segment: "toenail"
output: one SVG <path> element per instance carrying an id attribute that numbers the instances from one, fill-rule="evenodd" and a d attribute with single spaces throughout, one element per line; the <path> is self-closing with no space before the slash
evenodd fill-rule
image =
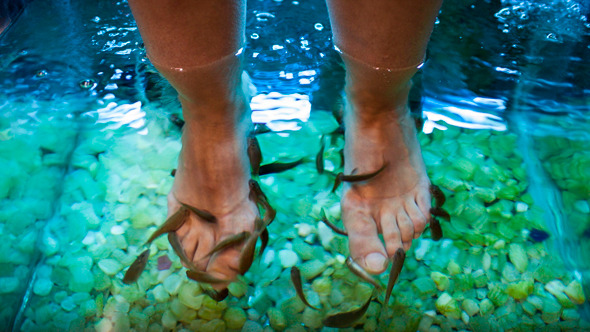
<path id="1" fill-rule="evenodd" d="M 388 262 L 387 261 L 386 257 L 380 253 L 378 253 L 374 252 L 369 254 L 365 257 L 365 264 L 367 269 L 371 272 L 379 272 L 386 268 Z"/>

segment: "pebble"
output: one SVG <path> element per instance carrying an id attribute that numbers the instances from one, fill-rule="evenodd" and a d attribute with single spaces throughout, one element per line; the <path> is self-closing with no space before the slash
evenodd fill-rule
<path id="1" fill-rule="evenodd" d="M 227 328 L 232 329 L 241 329 L 246 321 L 246 314 L 242 308 L 238 307 L 230 307 L 224 312 L 223 318 L 226 323 Z"/>
<path id="2" fill-rule="evenodd" d="M 0 278 L 0 294 L 6 294 L 11 293 L 17 290 L 19 285 L 19 281 L 17 278 L 13 277 L 4 277 Z"/>
<path id="3" fill-rule="evenodd" d="M 279 251 L 279 257 L 281 264 L 282 267 L 286 269 L 295 266 L 299 262 L 299 258 L 296 253 L 292 250 L 288 249 L 284 249 Z"/>
<path id="4" fill-rule="evenodd" d="M 116 235 L 121 235 L 125 233 L 125 231 L 123 227 L 119 225 L 115 225 L 110 229 L 111 234 Z"/>
<path id="5" fill-rule="evenodd" d="M 584 214 L 586 214 L 590 213 L 590 206 L 587 201 L 583 200 L 579 200 L 574 203 L 574 208 L 578 211 Z"/>
<path id="6" fill-rule="evenodd" d="M 527 211 L 529 207 L 528 204 L 527 204 L 523 202 L 516 202 L 515 204 L 515 208 L 516 212 L 522 213 Z"/>
<path id="7" fill-rule="evenodd" d="M 171 275 L 167 277 L 164 281 L 163 285 L 166 291 L 171 295 L 175 295 L 177 294 L 182 282 L 181 277 L 177 274 L 171 274 Z"/>
<path id="8" fill-rule="evenodd" d="M 113 259 L 103 259 L 98 262 L 98 264 L 99 268 L 106 274 L 110 276 L 113 276 L 123 269 L 123 266 L 117 261 Z"/>
<path id="9" fill-rule="evenodd" d="M 45 296 L 48 295 L 51 291 L 53 287 L 53 281 L 52 283 L 49 279 L 41 278 L 36 280 L 33 289 L 34 294 L 41 296 Z"/>
<path id="10" fill-rule="evenodd" d="M 414 252 L 415 258 L 419 261 L 423 259 L 430 249 L 431 241 L 423 239 L 419 239 L 419 243 Z"/>
<path id="11" fill-rule="evenodd" d="M 298 231 L 298 235 L 301 237 L 306 237 L 312 233 L 313 227 L 310 225 L 306 223 L 301 223 L 297 225 L 296 226 L 296 227 Z"/>

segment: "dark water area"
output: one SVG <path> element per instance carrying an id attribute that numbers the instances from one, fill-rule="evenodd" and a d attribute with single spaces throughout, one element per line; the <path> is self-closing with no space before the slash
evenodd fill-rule
<path id="1" fill-rule="evenodd" d="M 287 173 L 262 179 L 261 184 L 279 211 L 267 253 L 245 278 L 230 289 L 230 299 L 216 304 L 184 276 L 180 263 L 171 252 L 172 269 L 160 272 L 154 261 L 168 256 L 167 243 L 156 243 L 148 270 L 136 286 L 126 288 L 120 281 L 122 273 L 140 251 L 147 229 L 164 221 L 167 195 L 180 144 L 180 132 L 169 116 L 181 113 L 174 91 L 149 63 L 126 1 L 63 1 L 33 0 L 10 10 L 12 22 L 0 35 L 0 330 L 194 330 L 241 330 L 322 329 L 320 313 L 299 306 L 289 279 L 285 256 L 302 264 L 310 302 L 341 311 L 363 303 L 370 288 L 361 282 L 348 283 L 343 280 L 356 278 L 340 266 L 347 252 L 347 244 L 315 223 L 322 203 L 333 219 L 339 219 L 338 197 L 329 196 L 330 178 L 315 174 L 314 166 L 305 164 Z M 379 315 L 381 306 L 373 303 L 362 321 L 366 330 L 475 330 L 559 329 L 567 331 L 589 331 L 590 227 L 590 2 L 568 0 L 542 1 L 446 0 L 435 25 L 425 64 L 415 80 L 412 103 L 422 111 L 426 123 L 419 139 L 431 180 L 445 190 L 452 222 L 442 225 L 447 238 L 440 243 L 421 238 L 413 245 L 392 302 L 400 314 Z M 259 136 L 267 162 L 315 157 L 322 138 L 338 127 L 330 112 L 339 106 L 345 69 L 333 48 L 326 6 L 323 1 L 249 0 L 244 65 L 256 90 L 252 103 L 254 122 L 264 123 L 272 131 Z M 341 166 L 339 152 L 344 139 L 334 136 L 325 152 L 327 170 L 335 171 Z"/>

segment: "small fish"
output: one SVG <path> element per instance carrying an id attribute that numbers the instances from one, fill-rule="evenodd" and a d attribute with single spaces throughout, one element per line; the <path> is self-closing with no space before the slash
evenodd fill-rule
<path id="1" fill-rule="evenodd" d="M 244 231 L 237 234 L 232 235 L 219 242 L 214 248 L 212 248 L 210 252 L 200 259 L 204 259 L 209 257 L 215 253 L 226 249 L 235 246 L 239 245 L 245 241 L 250 235 L 250 232 Z"/>
<path id="2" fill-rule="evenodd" d="M 349 269 L 350 270 L 356 275 L 362 279 L 370 283 L 378 289 L 382 289 L 382 285 L 367 272 L 359 265 L 349 256 L 346 261 L 346 264 Z"/>
<path id="3" fill-rule="evenodd" d="M 320 213 L 320 220 L 323 222 L 336 233 L 341 235 L 348 236 L 348 233 L 344 230 L 341 229 L 329 221 L 326 216 L 323 208 L 321 208 Z"/>
<path id="4" fill-rule="evenodd" d="M 373 298 L 372 294 L 367 301 L 362 307 L 346 312 L 338 313 L 327 317 L 322 321 L 323 325 L 327 327 L 340 328 L 344 328 L 353 326 L 356 321 L 363 317 L 367 310 Z"/>
<path id="5" fill-rule="evenodd" d="M 150 237 L 146 242 L 146 246 L 149 244 L 161 235 L 170 232 L 174 232 L 180 228 L 184 224 L 188 217 L 190 212 L 188 209 L 183 206 L 181 206 L 178 210 L 167 219 Z"/>
<path id="6" fill-rule="evenodd" d="M 319 309 L 311 305 L 307 300 L 303 291 L 302 280 L 299 269 L 297 267 L 293 266 L 291 269 L 291 279 L 295 288 L 296 292 L 298 296 L 305 305 L 316 310 L 320 310 Z"/>
<path id="7" fill-rule="evenodd" d="M 216 217 L 209 212 L 208 211 L 199 209 L 191 206 L 187 204 L 181 203 L 184 207 L 188 209 L 194 213 L 200 218 L 208 222 L 212 223 L 216 223 L 217 221 Z"/>
<path id="8" fill-rule="evenodd" d="M 389 278 L 386 290 L 386 293 L 384 305 L 388 304 L 393 288 L 402 269 L 405 260 L 405 256 L 406 256 L 405 252 L 401 247 L 394 254 L 392 266 L 390 272 Z"/>
<path id="9" fill-rule="evenodd" d="M 209 296 L 214 300 L 217 302 L 219 302 L 223 300 L 227 297 L 229 293 L 227 288 L 224 289 L 220 291 L 217 291 L 213 289 L 209 289 L 205 288 L 204 287 L 203 292 Z"/>
<path id="10" fill-rule="evenodd" d="M 268 226 L 269 225 L 273 222 L 276 216 L 276 210 L 269 205 L 271 204 L 267 204 L 265 207 L 265 213 L 263 217 L 263 221 L 264 225 Z"/>
<path id="11" fill-rule="evenodd" d="M 267 164 L 260 166 L 259 173 L 260 176 L 277 173 L 280 173 L 291 169 L 301 164 L 304 160 L 303 158 L 293 162 L 284 163 L 276 162 L 269 164 Z"/>
<path id="12" fill-rule="evenodd" d="M 259 143 L 256 137 L 253 136 L 248 138 L 247 154 L 248 154 L 252 171 L 252 174 L 257 175 L 259 174 L 260 165 L 262 160 L 262 155 Z"/>
<path id="13" fill-rule="evenodd" d="M 435 207 L 439 208 L 443 206 L 446 200 L 446 198 L 444 194 L 440 188 L 437 185 L 431 184 L 429 190 L 435 201 Z"/>
<path id="14" fill-rule="evenodd" d="M 267 229 L 268 228 L 264 228 L 260 236 L 261 241 L 261 245 L 259 253 L 259 258 L 263 254 L 265 249 L 267 246 L 269 239 L 269 233 Z"/>
<path id="15" fill-rule="evenodd" d="M 447 212 L 443 209 L 439 207 L 433 207 L 430 209 L 430 213 L 434 216 L 439 217 L 447 221 L 450 221 L 450 216 L 448 212 Z"/>
<path id="16" fill-rule="evenodd" d="M 172 169 L 171 173 L 170 173 L 172 177 L 175 177 L 177 169 L 176 171 L 176 169 Z"/>
<path id="17" fill-rule="evenodd" d="M 136 259 L 130 266 L 126 272 L 123 279 L 123 284 L 130 284 L 138 280 L 141 274 L 144 270 L 146 266 L 149 256 L 150 252 L 149 247 L 139 255 Z"/>
<path id="18" fill-rule="evenodd" d="M 232 281 L 230 280 L 220 279 L 211 275 L 209 273 L 197 270 L 187 270 L 186 273 L 188 278 L 198 282 L 213 284 L 218 283 L 228 283 Z"/>
<path id="19" fill-rule="evenodd" d="M 249 198 L 258 204 L 262 205 L 265 210 L 265 213 L 263 217 L 263 224 L 267 226 L 270 225 L 276 216 L 276 211 L 270 204 L 267 197 L 261 189 L 259 184 L 254 180 L 250 178 L 249 183 L 250 191 Z"/>
<path id="20" fill-rule="evenodd" d="M 541 242 L 549 238 L 550 236 L 551 235 L 547 232 L 546 231 L 534 228 L 531 228 L 529 234 L 530 238 L 535 242 Z"/>
<path id="21" fill-rule="evenodd" d="M 179 115 L 177 114 L 171 114 L 169 117 L 170 121 L 174 124 L 180 129 L 182 129 L 185 123 L 185 121 L 181 119 Z"/>
<path id="22" fill-rule="evenodd" d="M 197 268 L 191 260 L 187 257 L 183 247 L 178 236 L 175 232 L 169 232 L 168 235 L 168 239 L 170 244 L 174 251 L 187 268 L 191 270 L 197 270 Z"/>
<path id="23" fill-rule="evenodd" d="M 257 230 L 247 239 L 245 244 L 240 255 L 239 262 L 238 272 L 242 275 L 246 273 L 252 265 L 254 258 L 256 243 L 260 234 L 260 230 Z M 263 222 L 257 217 L 257 223 Z"/>
<path id="24" fill-rule="evenodd" d="M 434 241 L 437 241 L 441 239 L 443 235 L 442 229 L 440 223 L 437 218 L 433 217 L 430 222 L 430 226 L 431 236 Z"/>
<path id="25" fill-rule="evenodd" d="M 325 145 L 324 138 L 323 136 L 319 139 L 321 140 L 321 144 L 320 149 L 316 156 L 316 168 L 319 174 L 323 174 L 324 170 L 324 155 Z"/>
<path id="26" fill-rule="evenodd" d="M 250 198 L 251 200 L 260 204 L 264 206 L 269 204 L 267 196 L 265 195 L 257 181 L 250 179 L 249 182 L 250 194 Z"/>
<path id="27" fill-rule="evenodd" d="M 354 175 L 355 174 L 345 175 L 341 172 L 337 174 L 332 192 L 333 192 L 337 189 L 341 182 L 359 182 L 368 180 L 374 177 L 384 170 L 387 167 L 388 163 L 384 163 L 381 168 L 371 173 Z"/>

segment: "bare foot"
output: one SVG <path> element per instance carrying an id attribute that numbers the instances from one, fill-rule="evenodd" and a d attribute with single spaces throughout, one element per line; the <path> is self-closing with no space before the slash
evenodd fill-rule
<path id="1" fill-rule="evenodd" d="M 175 176 L 173 188 L 168 197 L 168 214 L 171 214 L 180 208 L 180 202 L 211 213 L 216 217 L 217 222 L 213 223 L 203 220 L 191 213 L 190 218 L 177 232 L 188 258 L 192 260 L 200 270 L 207 271 L 216 278 L 232 280 L 238 275 L 240 248 L 234 247 L 219 252 L 210 257 L 204 258 L 215 245 L 227 237 L 245 231 L 253 232 L 254 228 L 254 221 L 258 214 L 257 206 L 248 198 L 249 190 L 250 168 L 246 151 L 246 138 L 250 125 L 249 112 L 239 112 L 244 114 L 235 124 L 230 121 L 219 123 L 202 115 L 196 120 L 187 119 L 183 131 L 183 147 L 180 154 L 178 168 Z M 215 284 L 214 288 L 223 289 L 228 284 Z"/>
<path id="2" fill-rule="evenodd" d="M 425 227 L 431 206 L 429 188 L 430 182 L 427 176 L 416 134 L 414 121 L 410 115 L 405 102 L 409 88 L 409 83 L 399 94 L 401 101 L 378 103 L 362 101 L 363 98 L 348 98 L 345 119 L 345 174 L 350 174 L 354 169 L 356 175 L 374 172 L 387 163 L 385 169 L 368 181 L 357 183 L 345 183 L 341 200 L 343 222 L 349 234 L 349 245 L 352 258 L 370 273 L 378 274 L 384 271 L 389 261 L 399 247 L 409 250 L 412 240 L 421 235 Z M 380 239 L 378 234 L 383 234 L 384 244 Z M 348 95 L 359 96 L 363 95 L 350 93 Z"/>

